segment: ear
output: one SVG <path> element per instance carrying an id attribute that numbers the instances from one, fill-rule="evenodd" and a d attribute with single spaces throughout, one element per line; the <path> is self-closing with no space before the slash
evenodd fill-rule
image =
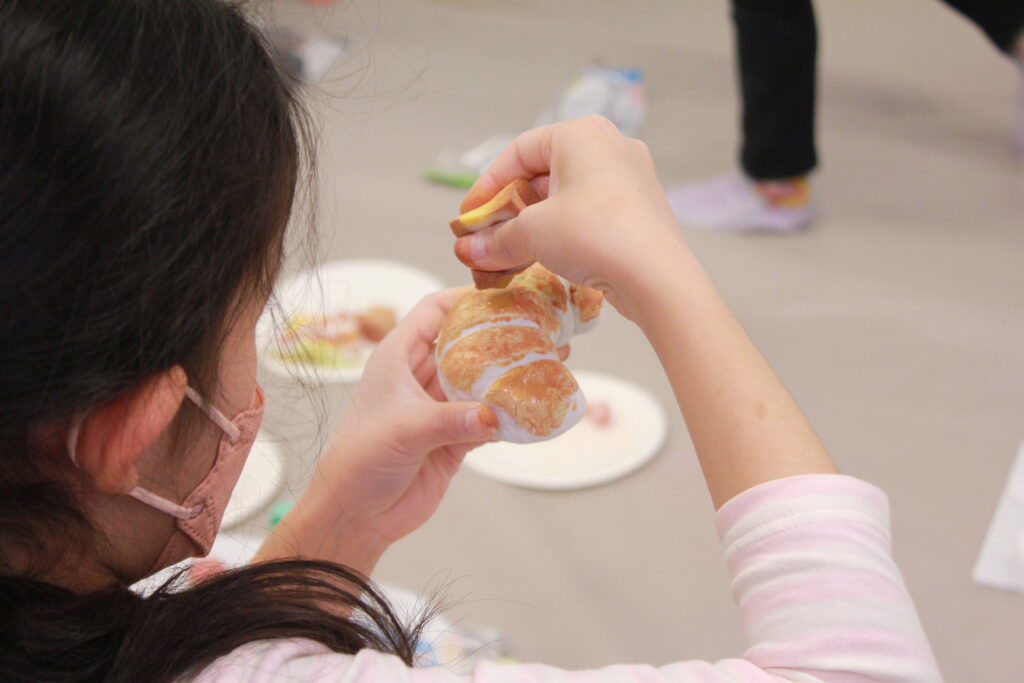
<path id="1" fill-rule="evenodd" d="M 187 377 L 181 366 L 175 366 L 146 380 L 142 385 L 114 399 L 100 408 L 89 413 L 81 424 L 76 452 L 76 460 L 80 469 L 90 477 L 96 490 L 109 494 L 126 493 L 137 485 L 138 475 L 135 465 L 139 457 L 169 426 L 184 399 Z"/>

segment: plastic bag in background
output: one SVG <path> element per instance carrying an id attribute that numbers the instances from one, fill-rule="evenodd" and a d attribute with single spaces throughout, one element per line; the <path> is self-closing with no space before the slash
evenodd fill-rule
<path id="1" fill-rule="evenodd" d="M 642 73 L 637 69 L 607 67 L 591 64 L 565 88 L 554 104 L 540 114 L 534 125 L 539 126 L 597 113 L 612 121 L 623 134 L 632 137 L 637 135 L 646 119 L 647 111 L 647 96 Z"/>
<path id="2" fill-rule="evenodd" d="M 646 120 L 648 106 L 646 89 L 642 73 L 638 69 L 609 67 L 590 63 L 583 72 L 569 83 L 554 103 L 543 111 L 534 122 L 534 127 L 593 114 L 599 114 L 609 119 L 627 136 L 636 136 Z M 498 134 L 467 150 L 458 153 L 447 148 L 440 153 L 435 163 L 424 172 L 427 179 L 458 187 L 468 187 L 488 168 L 500 152 L 515 136 L 504 134 Z"/>
<path id="3" fill-rule="evenodd" d="M 457 152 L 449 148 L 443 149 L 438 155 L 434 164 L 425 170 L 424 177 L 429 180 L 456 187 L 469 188 L 476 180 L 493 162 L 501 151 L 513 140 L 513 136 L 499 134 L 490 137 L 479 144 L 465 151 Z"/>

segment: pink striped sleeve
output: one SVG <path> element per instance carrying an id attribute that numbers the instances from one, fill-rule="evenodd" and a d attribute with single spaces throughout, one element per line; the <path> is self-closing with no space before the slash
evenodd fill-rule
<path id="1" fill-rule="evenodd" d="M 732 590 L 750 646 L 743 658 L 769 671 L 807 671 L 827 680 L 857 680 L 914 682 L 942 680 L 911 598 L 891 554 L 891 537 L 887 497 L 879 489 L 855 478 L 839 475 L 805 475 L 769 482 L 749 490 L 725 504 L 716 515 L 716 526 L 725 548 L 725 561 L 732 577 Z"/>
<path id="2" fill-rule="evenodd" d="M 741 657 L 713 662 L 687 661 L 664 666 L 624 665 L 586 671 L 567 671 L 541 665 L 483 663 L 463 677 L 441 667 L 407 668 L 395 657 L 365 650 L 353 656 L 333 654 L 321 645 L 297 640 L 263 641 L 242 646 L 201 673 L 197 680 L 262 682 L 275 680 L 422 683 L 653 683 L 748 681 L 796 681 L 932 683 L 942 681 L 911 599 L 891 555 L 888 501 L 880 490 L 857 479 L 840 475 L 806 475 L 768 482 L 734 497 L 716 514 L 715 523 L 723 544 L 735 599 L 750 646 Z"/>

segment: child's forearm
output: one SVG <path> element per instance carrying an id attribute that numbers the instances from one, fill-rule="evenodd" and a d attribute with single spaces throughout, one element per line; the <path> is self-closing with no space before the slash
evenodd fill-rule
<path id="1" fill-rule="evenodd" d="M 629 296 L 638 322 L 655 349 L 667 373 L 692 438 L 716 509 L 735 495 L 758 484 L 788 475 L 837 472 L 817 435 L 769 365 L 754 346 L 694 256 L 682 246 L 675 254 L 660 254 L 656 263 L 632 280 Z"/>

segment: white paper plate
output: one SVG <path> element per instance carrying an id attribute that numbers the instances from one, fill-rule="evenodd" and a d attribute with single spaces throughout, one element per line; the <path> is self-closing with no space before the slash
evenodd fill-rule
<path id="1" fill-rule="evenodd" d="M 552 440 L 531 444 L 490 443 L 474 450 L 466 458 L 465 465 L 472 470 L 487 477 L 518 486 L 543 489 L 577 489 L 609 482 L 627 475 L 644 465 L 661 450 L 667 435 L 667 418 L 661 405 L 650 392 L 630 382 L 603 374 L 583 371 L 572 371 L 589 405 L 604 402 L 610 408 L 611 422 L 600 427 L 587 417 L 564 434 Z"/>
<path id="2" fill-rule="evenodd" d="M 369 259 L 330 262 L 313 271 L 305 271 L 279 285 L 276 292 L 285 317 L 297 312 L 318 313 L 349 312 L 358 313 L 375 306 L 384 306 L 393 309 L 400 320 L 425 296 L 445 287 L 438 279 L 426 272 L 398 262 Z M 286 362 L 272 356 L 268 350 L 274 342 L 274 335 L 285 320 L 276 320 L 269 314 L 265 314 L 256 328 L 263 366 L 277 374 L 289 377 L 298 376 L 323 382 L 352 383 L 359 381 L 366 361 L 353 366 L 337 368 L 309 366 L 294 362 Z"/>
<path id="3" fill-rule="evenodd" d="M 221 527 L 227 529 L 237 525 L 266 508 L 281 492 L 285 485 L 285 462 L 281 448 L 269 435 L 259 434 L 226 508 Z"/>

